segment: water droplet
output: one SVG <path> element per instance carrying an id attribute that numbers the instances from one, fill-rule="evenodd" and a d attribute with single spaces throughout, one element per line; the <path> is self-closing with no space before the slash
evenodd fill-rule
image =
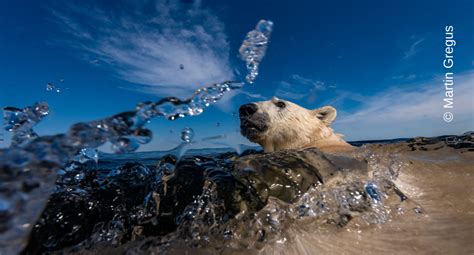
<path id="1" fill-rule="evenodd" d="M 91 160 L 97 163 L 98 163 L 98 158 L 99 158 L 98 154 L 98 150 L 95 148 L 83 148 L 79 153 L 77 161 L 81 163 L 84 163 Z"/>
<path id="2" fill-rule="evenodd" d="M 423 214 L 423 209 L 419 206 L 415 206 L 417 207 L 413 208 L 414 212 L 417 214 Z"/>
<path id="3" fill-rule="evenodd" d="M 37 137 L 37 134 L 33 130 L 33 126 L 42 120 L 49 112 L 49 108 L 46 102 L 39 102 L 31 106 L 21 109 L 14 107 L 6 107 L 3 109 L 4 125 L 5 130 L 9 131 L 13 133 L 12 140 L 12 146 L 17 146 L 24 143 Z"/>
<path id="4" fill-rule="evenodd" d="M 272 31 L 273 27 L 273 22 L 264 20 L 260 20 L 255 29 L 248 33 L 239 50 L 241 58 L 245 61 L 248 72 L 246 79 L 248 83 L 253 83 L 256 78 L 258 74 L 258 68 L 261 61 L 265 55 L 270 35 Z"/>
<path id="5" fill-rule="evenodd" d="M 46 88 L 47 91 L 52 91 L 54 89 L 54 85 L 51 83 L 47 83 Z"/>
<path id="6" fill-rule="evenodd" d="M 122 137 L 112 143 L 112 150 L 116 153 L 128 153 L 133 152 L 138 149 L 139 145 L 137 141 L 135 139 L 125 138 L 127 137 Z"/>
<path id="7" fill-rule="evenodd" d="M 83 173 L 79 173 L 75 175 L 74 179 L 77 181 L 81 181 L 85 178 L 85 174 Z"/>
<path id="8" fill-rule="evenodd" d="M 370 182 L 365 185 L 364 189 L 368 195 L 372 198 L 372 200 L 376 203 L 380 202 L 381 200 L 378 190 L 378 188 L 374 183 Z"/>
<path id="9" fill-rule="evenodd" d="M 134 132 L 134 137 L 137 141 L 138 143 L 143 144 L 149 143 L 152 139 L 152 133 L 150 130 L 146 129 L 139 129 Z"/>
<path id="10" fill-rule="evenodd" d="M 187 127 L 183 129 L 181 133 L 181 138 L 184 142 L 189 143 L 191 142 L 194 136 L 194 132 L 192 128 Z"/>
<path id="11" fill-rule="evenodd" d="M 60 88 L 55 86 L 55 85 L 51 83 L 47 83 L 46 88 L 47 91 L 54 91 L 58 93 L 62 92 L 61 91 Z"/>

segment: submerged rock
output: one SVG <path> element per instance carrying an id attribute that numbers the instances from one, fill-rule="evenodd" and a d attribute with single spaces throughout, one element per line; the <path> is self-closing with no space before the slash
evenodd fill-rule
<path id="1" fill-rule="evenodd" d="M 230 240 L 238 240 L 239 246 L 249 242 L 254 246 L 268 240 L 282 231 L 288 219 L 306 217 L 317 217 L 315 222 L 343 227 L 354 217 L 371 211 L 373 204 L 381 204 L 388 200 L 386 194 L 392 194 L 395 186 L 389 181 L 376 180 L 367 187 L 368 173 L 367 161 L 350 158 L 326 155 L 314 148 L 301 151 L 282 151 L 271 153 L 248 152 L 239 157 L 236 153 L 228 153 L 194 156 L 187 156 L 179 160 L 170 155 L 161 158 L 157 165 L 143 165 L 139 163 L 129 163 L 110 169 L 96 168 L 95 165 L 75 163 L 64 170 L 57 182 L 57 190 L 51 198 L 40 219 L 35 225 L 25 254 L 58 251 L 73 251 L 111 245 L 121 247 L 131 245 L 139 248 L 141 252 L 158 247 L 162 248 L 174 240 L 182 240 L 194 246 L 206 245 L 211 239 L 223 245 Z M 369 214 L 371 222 L 382 222 L 387 216 Z"/>
<path id="2" fill-rule="evenodd" d="M 449 152 L 452 158 L 469 158 L 472 147 L 472 132 L 453 138 L 444 137 L 434 139 L 421 138 L 398 143 L 365 146 L 360 150 L 365 152 L 347 157 L 321 154 L 317 149 L 263 153 L 253 150 L 246 151 L 239 156 L 233 152 L 201 151 L 178 160 L 173 156 L 163 157 L 163 153 L 145 154 L 130 154 L 122 156 L 101 157 L 98 165 L 93 162 L 73 162 L 58 172 L 55 192 L 54 185 L 57 165 L 45 164 L 38 169 L 0 167 L 0 252 L 15 254 L 21 251 L 26 243 L 26 237 L 31 232 L 25 254 L 37 253 L 98 251 L 103 247 L 116 247 L 121 252 L 132 248 L 146 251 L 166 249 L 170 243 L 183 242 L 194 247 L 210 246 L 215 247 L 252 247 L 258 249 L 262 244 L 281 239 L 285 231 L 294 227 L 293 222 L 302 220 L 317 228 L 328 226 L 349 228 L 354 225 L 381 224 L 391 219 L 391 215 L 412 212 L 426 212 L 398 189 L 393 182 L 404 165 L 397 160 L 396 153 L 402 152 L 409 156 L 418 155 L 423 158 Z M 19 162 L 30 154 L 14 155 L 10 153 L 8 159 Z M 36 220 L 47 200 L 48 203 L 39 220 Z M 411 152 L 409 145 L 420 151 Z M 444 146 L 442 151 L 436 151 L 439 146 Z"/>
<path id="3" fill-rule="evenodd" d="M 93 241 L 89 238 L 95 235 L 98 239 L 119 243 L 128 242 L 137 235 L 136 230 L 139 226 L 141 236 L 160 236 L 173 232 L 182 223 L 189 220 L 184 213 L 204 191 L 206 185 L 212 185 L 217 197 L 223 204 L 219 217 L 229 219 L 242 211 L 256 212 L 265 206 L 270 196 L 276 197 L 287 202 L 293 201 L 315 184 L 326 182 L 338 169 L 322 154 L 316 150 L 308 150 L 303 152 L 285 151 L 269 154 L 252 154 L 238 158 L 236 154 L 230 153 L 208 157 L 202 156 L 186 157 L 178 161 L 171 156 L 163 157 L 156 166 L 145 166 L 138 163 L 127 163 L 114 169 L 90 169 L 88 165 L 76 163 L 65 171 L 57 181 L 58 189 L 49 200 L 47 207 L 41 218 L 35 226 L 26 253 L 33 253 L 57 250 L 86 241 Z"/>
<path id="4" fill-rule="evenodd" d="M 337 173 L 338 169 L 318 150 L 313 148 L 302 151 L 296 151 L 290 150 L 245 156 L 237 159 L 234 164 L 233 169 L 233 174 L 236 178 L 244 180 L 266 201 L 270 195 L 283 201 L 288 202 L 292 202 L 312 186 L 319 183 L 325 183 Z"/>

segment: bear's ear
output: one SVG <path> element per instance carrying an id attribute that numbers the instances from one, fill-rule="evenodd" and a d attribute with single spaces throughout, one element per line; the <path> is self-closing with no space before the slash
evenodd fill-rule
<path id="1" fill-rule="evenodd" d="M 337 115 L 337 112 L 335 108 L 331 106 L 323 106 L 323 107 L 316 109 L 312 111 L 316 116 L 318 118 L 324 123 L 328 126 L 332 125 L 331 124 L 335 119 Z"/>

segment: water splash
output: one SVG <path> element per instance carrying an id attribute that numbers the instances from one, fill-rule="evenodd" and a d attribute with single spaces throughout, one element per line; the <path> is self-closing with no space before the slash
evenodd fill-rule
<path id="1" fill-rule="evenodd" d="M 44 117 L 48 115 L 49 109 L 48 104 L 44 102 L 40 102 L 33 105 L 22 109 L 13 107 L 4 107 L 3 110 L 4 126 L 5 130 L 9 131 L 13 133 L 11 146 L 18 146 L 27 142 L 39 136 L 33 131 L 33 126 L 40 122 Z"/>
<path id="2" fill-rule="evenodd" d="M 229 91 L 242 88 L 244 84 L 239 81 L 227 81 L 196 90 L 191 97 L 184 100 L 174 97 L 168 97 L 155 102 L 142 102 L 137 105 L 135 111 L 125 112 L 101 120 L 84 123 L 78 123 L 72 126 L 67 134 L 60 138 L 65 142 L 70 142 L 74 149 L 70 149 L 71 153 L 67 152 L 66 155 L 75 154 L 83 148 L 95 148 L 108 141 L 112 143 L 112 150 L 118 153 L 134 152 L 142 144 L 148 143 L 152 138 L 152 132 L 142 127 L 153 118 L 159 116 L 172 120 L 188 116 L 195 116 L 201 114 L 205 108 L 221 99 Z M 32 126 L 42 119 L 37 117 L 47 115 L 47 103 L 38 103 L 31 107 L 20 109 L 12 107 L 4 107 L 4 116 L 7 130 L 15 132 L 12 144 L 19 144 L 38 136 L 32 130 Z M 261 20 L 254 30 L 250 31 L 239 50 L 242 57 L 246 62 L 248 71 L 247 80 L 251 84 L 258 74 L 258 66 L 264 56 L 273 25 L 272 21 Z M 48 83 L 47 89 L 54 89 L 54 84 Z M 46 107 L 46 115 L 42 109 Z M 37 109 L 38 113 L 30 110 Z"/>
<path id="3" fill-rule="evenodd" d="M 150 120 L 156 117 L 163 117 L 169 120 L 174 120 L 188 116 L 195 116 L 201 114 L 205 108 L 218 101 L 229 91 L 242 88 L 245 83 L 238 81 L 227 81 L 198 89 L 192 96 L 184 100 L 174 97 L 168 97 L 155 102 L 143 102 L 138 104 L 134 110 L 121 113 L 95 121 L 73 124 L 66 133 L 50 136 L 38 136 L 31 128 L 48 114 L 48 105 L 44 103 L 37 103 L 33 106 L 22 109 L 11 107 L 5 107 L 3 113 L 5 121 L 5 129 L 13 133 L 11 148 L 0 150 L 0 172 L 5 173 L 1 177 L 10 188 L 6 191 L 0 191 L 0 198 L 6 200 L 12 209 L 8 211 L 8 217 L 1 223 L 0 244 L 5 245 L 0 252 L 17 253 L 22 249 L 32 225 L 42 210 L 52 190 L 57 171 L 77 156 L 82 157 L 81 160 L 98 159 L 90 151 L 108 142 L 112 145 L 112 149 L 118 153 L 126 153 L 136 151 L 141 144 L 145 144 L 152 140 L 152 132 L 144 127 Z M 246 62 L 248 70 L 247 81 L 251 84 L 258 74 L 258 65 L 264 56 L 272 26 L 271 22 L 261 21 L 254 32 L 248 34 L 243 48 L 242 55 Z M 31 179 L 37 179 L 40 185 L 36 189 L 25 191 L 21 183 Z M 86 176 L 76 175 L 73 179 L 80 181 Z M 8 244 L 7 240 L 16 240 L 17 243 Z M 54 84 L 48 88 L 53 89 Z"/>
<path id="4" fill-rule="evenodd" d="M 246 77 L 247 82 L 251 84 L 256 78 L 258 74 L 259 65 L 265 55 L 271 33 L 273 29 L 273 22 L 265 20 L 260 20 L 255 29 L 249 32 L 243 42 L 239 50 L 240 56 L 246 63 L 248 73 Z"/>
<path id="5" fill-rule="evenodd" d="M 97 167 L 98 164 L 99 156 L 98 150 L 95 148 L 82 148 L 75 160 L 76 161 L 80 163 L 85 163 L 89 161 L 94 161 Z"/>
<path id="6" fill-rule="evenodd" d="M 4 107 L 5 130 L 13 132 L 12 146 L 22 146 L 25 153 L 33 157 L 25 161 L 32 163 L 45 160 L 61 165 L 65 164 L 69 159 L 77 154 L 84 148 L 96 148 L 107 142 L 112 143 L 112 150 L 117 153 L 128 153 L 137 150 L 141 144 L 146 144 L 152 140 L 152 132 L 144 127 L 152 118 L 161 116 L 171 120 L 188 116 L 195 116 L 201 114 L 205 108 L 221 99 L 228 91 L 241 88 L 243 83 L 236 81 L 229 81 L 215 84 L 208 87 L 198 89 L 190 98 L 183 100 L 173 97 L 164 98 L 156 102 L 144 102 L 137 105 L 135 111 L 124 112 L 100 120 L 74 124 L 66 134 L 39 137 L 31 128 L 49 113 L 47 103 L 37 103 L 33 106 L 22 109 L 11 107 Z M 0 158 L 5 157 L 3 164 L 11 166 L 24 167 L 19 165 L 4 153 L 0 153 Z M 38 138 L 33 143 L 27 143 L 34 138 Z"/>
<path id="7" fill-rule="evenodd" d="M 195 116 L 201 114 L 207 107 L 221 99 L 227 92 L 242 88 L 244 83 L 237 81 L 227 81 L 202 88 L 195 91 L 192 96 L 184 100 L 174 97 L 168 97 L 155 102 L 142 102 L 137 105 L 134 111 L 125 112 L 100 120 L 83 123 L 78 123 L 72 126 L 67 133 L 40 139 L 38 143 L 29 144 L 26 149 L 33 159 L 29 162 L 45 160 L 51 160 L 60 165 L 66 164 L 67 160 L 77 154 L 84 148 L 96 148 L 106 142 L 112 143 L 112 150 L 118 153 L 126 153 L 136 151 L 141 144 L 148 143 L 152 138 L 152 131 L 143 128 L 152 118 L 161 116 L 170 120 L 174 120 L 188 116 Z M 12 144 L 19 144 L 38 136 L 32 131 L 31 127 L 47 114 L 47 103 L 37 103 L 32 107 L 28 107 L 22 110 L 14 107 L 6 107 L 3 112 L 7 124 L 6 129 L 15 133 Z M 242 45 L 241 52 L 250 68 L 248 77 L 252 77 L 247 81 L 252 82 L 258 74 L 258 66 L 264 55 L 273 24 L 272 22 L 261 20 L 255 30 L 251 31 Z M 9 163 L 16 164 L 7 158 L 4 162 L 8 166 Z"/>
<path id="8" fill-rule="evenodd" d="M 379 203 L 381 200 L 377 185 L 371 182 L 368 182 L 364 187 L 365 192 L 368 194 L 373 201 L 375 203 Z"/>

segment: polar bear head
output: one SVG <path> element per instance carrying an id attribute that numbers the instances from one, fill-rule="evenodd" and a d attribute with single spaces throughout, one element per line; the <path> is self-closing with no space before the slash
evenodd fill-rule
<path id="1" fill-rule="evenodd" d="M 251 141 L 259 144 L 263 147 L 265 152 L 275 151 L 285 149 L 301 149 L 311 147 L 318 147 L 322 149 L 335 146 L 350 146 L 342 140 L 341 136 L 336 134 L 330 126 L 336 117 L 336 109 L 330 106 L 326 106 L 312 110 L 307 109 L 291 102 L 274 97 L 270 100 L 242 105 L 239 110 L 241 125 L 241 134 Z"/>

